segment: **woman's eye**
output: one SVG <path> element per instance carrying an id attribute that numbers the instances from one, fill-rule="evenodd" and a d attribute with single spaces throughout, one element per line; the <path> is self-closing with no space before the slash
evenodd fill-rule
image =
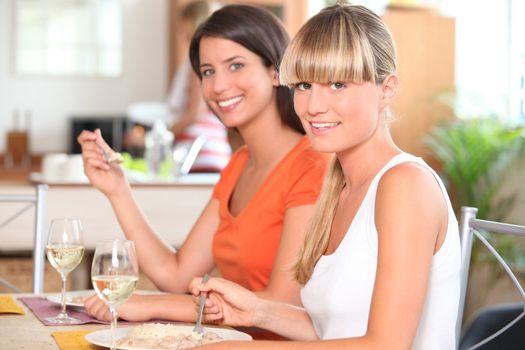
<path id="1" fill-rule="evenodd" d="M 245 66 L 243 65 L 245 64 L 239 63 L 232 63 L 230 66 L 230 70 L 235 71 Z"/>
<path id="2" fill-rule="evenodd" d="M 309 89 L 312 86 L 308 83 L 304 82 L 300 82 L 300 83 L 295 84 L 295 89 L 302 91 Z"/>
<path id="3" fill-rule="evenodd" d="M 211 75 L 215 72 L 214 71 L 213 69 L 205 69 L 201 71 L 201 75 L 204 77 L 206 77 Z"/>
<path id="4" fill-rule="evenodd" d="M 334 90 L 340 90 L 346 87 L 346 85 L 344 83 L 340 82 L 334 82 L 332 83 L 331 84 L 331 88 Z"/>

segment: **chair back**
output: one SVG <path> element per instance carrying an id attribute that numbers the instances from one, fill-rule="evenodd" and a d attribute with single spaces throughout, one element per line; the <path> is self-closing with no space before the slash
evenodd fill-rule
<path id="1" fill-rule="evenodd" d="M 45 236 L 43 230 L 47 199 L 47 185 L 40 184 L 36 186 L 34 194 L 0 194 L 0 202 L 11 203 L 29 203 L 29 206 L 23 208 L 0 223 L 0 229 L 15 219 L 31 207 L 34 206 L 35 217 L 34 222 L 34 244 L 32 256 L 33 268 L 33 293 L 39 294 L 43 292 L 44 284 L 45 250 Z M 4 284 L 16 290 L 8 282 Z"/>
<path id="2" fill-rule="evenodd" d="M 474 235 L 480 240 L 495 257 L 509 276 L 525 301 L 525 292 L 508 266 L 498 253 L 478 231 L 478 230 L 501 234 L 508 234 L 518 236 L 525 236 L 525 226 L 515 225 L 506 223 L 476 219 L 477 208 L 469 207 L 462 207 L 459 225 L 459 229 L 461 244 L 460 299 L 456 329 L 456 339 L 460 339 L 466 295 L 473 239 Z"/>

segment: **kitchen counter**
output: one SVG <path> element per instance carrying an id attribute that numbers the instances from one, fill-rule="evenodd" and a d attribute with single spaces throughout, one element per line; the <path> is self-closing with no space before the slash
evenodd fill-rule
<path id="1" fill-rule="evenodd" d="M 182 177 L 172 181 L 131 182 L 132 191 L 141 208 L 149 222 L 159 235 L 176 248 L 181 245 L 208 201 L 211 197 L 214 185 L 219 178 L 219 174 L 196 174 Z M 37 183 L 46 183 L 48 187 L 44 228 L 46 233 L 51 219 L 62 217 L 76 217 L 81 218 L 85 232 L 85 244 L 87 249 L 94 249 L 98 241 L 112 238 L 123 237 L 120 227 L 109 202 L 103 194 L 85 182 L 73 181 L 45 181 L 45 179 L 32 176 L 32 182 Z M 34 219 L 34 210 L 31 209 L 0 229 L 0 253 L 6 253 L 18 251 L 32 251 L 33 245 Z M 34 184 L 25 185 L 0 185 L 0 194 L 29 194 L 34 193 Z M 28 205 L 24 203 L 0 203 L 0 223 Z"/>
<path id="2" fill-rule="evenodd" d="M 170 179 L 148 179 L 141 175 L 132 175 L 128 173 L 128 179 L 132 186 L 214 186 L 220 178 L 220 173 L 202 173 L 190 174 Z M 52 186 L 91 186 L 86 178 L 66 179 L 46 178 L 42 173 L 36 172 L 31 173 L 29 178 L 32 183 L 37 184 L 46 184 Z"/>

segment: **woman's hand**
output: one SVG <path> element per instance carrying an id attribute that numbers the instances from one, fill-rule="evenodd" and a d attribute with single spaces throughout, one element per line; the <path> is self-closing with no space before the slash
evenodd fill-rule
<path id="1" fill-rule="evenodd" d="M 258 297 L 252 292 L 231 281 L 218 278 L 213 278 L 203 285 L 202 278 L 196 278 L 189 284 L 189 290 L 193 296 L 194 303 L 198 306 L 198 301 L 200 293 L 208 293 L 203 315 L 204 320 L 232 326 L 259 327 L 291 339 L 303 340 L 308 341 L 319 340 L 311 320 L 304 308 L 277 301 L 267 300 Z M 242 342 L 232 342 L 227 344 L 220 342 L 227 349 L 238 347 L 243 348 L 250 343 Z M 268 349 L 274 349 L 273 345 L 269 345 Z M 217 349 L 224 348 L 217 344 Z"/>
<path id="2" fill-rule="evenodd" d="M 127 185 L 123 172 L 120 166 L 116 164 L 110 164 L 104 157 L 104 153 L 112 155 L 114 152 L 104 140 L 99 129 L 93 132 L 85 130 L 81 132 L 77 139 L 82 149 L 82 155 L 84 166 L 84 172 L 91 184 L 108 196 L 118 192 Z"/>
<path id="3" fill-rule="evenodd" d="M 95 295 L 90 297 L 84 301 L 84 306 L 88 315 L 99 320 L 104 321 L 111 321 L 111 315 L 109 309 L 105 303 Z"/>
<path id="4" fill-rule="evenodd" d="M 150 309 L 147 302 L 147 296 L 134 294 L 122 305 L 118 308 L 118 317 L 128 321 L 136 321 L 138 322 L 147 321 L 151 319 L 149 312 Z M 87 314 L 99 320 L 111 322 L 111 314 L 108 307 L 99 297 L 95 295 L 85 300 L 84 304 Z"/>
<path id="5" fill-rule="evenodd" d="M 213 278 L 203 285 L 201 278 L 196 278 L 190 283 L 189 290 L 194 295 L 194 302 L 198 305 L 200 293 L 208 293 L 203 314 L 204 321 L 225 324 L 232 326 L 255 326 L 256 313 L 260 300 L 254 293 L 232 282 L 218 278 Z"/>

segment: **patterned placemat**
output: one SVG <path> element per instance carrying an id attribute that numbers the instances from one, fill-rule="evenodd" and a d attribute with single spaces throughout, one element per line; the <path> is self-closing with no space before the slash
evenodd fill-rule
<path id="1" fill-rule="evenodd" d="M 60 325 L 56 323 L 50 322 L 45 318 L 56 316 L 60 311 L 61 306 L 42 297 L 22 297 L 18 299 L 25 304 L 31 309 L 33 313 L 45 326 Z M 66 311 L 67 311 L 68 315 L 77 319 L 80 320 L 80 324 L 95 323 L 108 324 L 108 322 L 98 320 L 88 315 L 84 310 L 76 308 L 68 307 Z"/>

